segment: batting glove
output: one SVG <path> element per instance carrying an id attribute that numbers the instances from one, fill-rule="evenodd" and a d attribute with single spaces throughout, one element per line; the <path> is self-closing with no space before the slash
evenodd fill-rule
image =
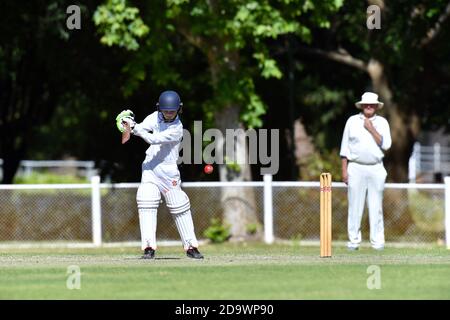
<path id="1" fill-rule="evenodd" d="M 131 128 L 133 128 L 135 124 L 134 117 L 134 113 L 130 110 L 123 110 L 116 118 L 116 125 L 118 129 L 120 132 L 124 132 L 125 130 L 124 125 L 123 127 L 123 122 L 125 122 L 129 123 Z"/>

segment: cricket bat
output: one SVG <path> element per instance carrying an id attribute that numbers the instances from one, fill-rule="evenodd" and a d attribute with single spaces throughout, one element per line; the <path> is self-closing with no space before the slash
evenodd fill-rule
<path id="1" fill-rule="evenodd" d="M 131 129 L 129 123 L 128 123 L 125 121 L 122 122 L 122 123 L 125 129 L 125 130 L 122 134 L 121 143 L 124 144 L 130 139 L 131 135 Z"/>

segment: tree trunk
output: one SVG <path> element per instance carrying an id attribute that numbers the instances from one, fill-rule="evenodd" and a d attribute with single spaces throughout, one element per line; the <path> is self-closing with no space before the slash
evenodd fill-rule
<path id="1" fill-rule="evenodd" d="M 409 160 L 417 135 L 407 122 L 405 115 L 400 113 L 397 106 L 394 104 L 392 109 L 388 114 L 393 142 L 391 149 L 386 153 L 386 168 L 388 172 L 389 181 L 404 183 L 408 182 L 408 166 Z M 415 115 L 411 115 L 416 123 L 418 117 Z"/>
<path id="2" fill-rule="evenodd" d="M 221 198 L 225 223 L 231 225 L 231 232 L 232 240 L 237 241 L 245 240 L 250 236 L 249 232 L 249 225 L 257 226 L 259 225 L 256 213 L 256 206 L 255 193 L 253 187 L 223 187 L 221 191 Z M 246 160 L 248 154 L 245 139 L 244 128 L 242 124 L 239 120 L 239 107 L 235 105 L 230 105 L 221 110 L 216 113 L 216 124 L 225 137 L 226 129 L 242 129 L 234 140 L 235 149 L 234 147 L 236 158 L 246 155 Z M 247 160 L 245 164 L 239 164 L 239 171 L 234 167 L 223 164 L 219 166 L 220 181 L 249 181 L 252 179 L 250 165 Z M 225 148 L 225 144 L 233 143 L 233 141 L 218 141 L 218 147 L 220 154 L 226 155 Z M 255 235 L 258 236 L 259 232 Z"/>
<path id="3" fill-rule="evenodd" d="M 221 191 L 221 198 L 224 215 L 224 222 L 231 226 L 231 240 L 242 240 L 248 238 L 248 231 L 249 224 L 257 224 L 255 193 L 253 188 L 233 187 L 224 187 Z M 224 46 L 226 40 L 218 38 L 211 39 L 207 39 L 191 33 L 189 27 L 182 22 L 184 21 L 178 21 L 178 29 L 187 40 L 202 51 L 208 61 L 209 70 L 211 77 L 211 82 L 214 92 L 218 92 L 222 89 L 219 84 L 219 78 L 225 74 L 232 74 L 238 72 L 239 66 L 239 55 L 238 51 L 227 51 Z M 240 108 L 238 104 L 229 103 L 228 105 L 219 106 L 215 113 L 216 125 L 224 136 L 226 133 L 226 129 L 245 129 L 239 118 Z M 219 165 L 219 175 L 221 181 L 240 181 L 251 180 L 251 169 L 248 161 L 245 165 L 240 165 L 240 171 L 233 170 L 233 168 L 224 164 Z M 236 140 L 235 147 L 235 153 L 237 157 L 241 157 L 247 153 L 244 142 L 245 136 L 241 131 Z M 217 151 L 225 156 L 224 141 L 217 141 Z M 258 227 L 257 232 L 252 237 L 258 237 L 261 233 Z M 210 2 L 209 5 L 214 6 L 214 2 Z M 211 7 L 213 11 L 218 8 Z"/>
<path id="4" fill-rule="evenodd" d="M 409 114 L 404 113 L 393 100 L 393 94 L 386 77 L 383 65 L 378 61 L 371 59 L 368 65 L 368 72 L 372 80 L 374 91 L 380 95 L 380 100 L 385 103 L 384 108 L 381 110 L 385 113 L 390 126 L 392 139 L 392 145 L 385 158 L 385 165 L 388 175 L 387 177 L 388 181 L 403 183 L 408 182 L 408 164 L 410 155 L 420 127 L 419 120 L 416 114 L 411 109 Z M 407 190 L 399 190 L 395 192 L 384 193 L 384 205 L 385 211 L 384 218 L 386 227 L 393 226 L 398 230 L 399 234 L 406 231 L 403 226 L 410 225 L 406 222 L 412 218 L 407 205 L 398 203 L 398 198 L 408 198 Z"/>
<path id="5" fill-rule="evenodd" d="M 383 112 L 385 113 L 390 126 L 392 139 L 392 146 L 386 155 L 385 163 L 388 174 L 388 180 L 394 182 L 408 182 L 408 164 L 413 145 L 416 139 L 420 129 L 420 124 L 419 119 L 412 109 L 408 110 L 408 114 L 401 110 L 392 98 L 393 94 L 388 82 L 383 66 L 378 60 L 370 59 L 368 66 L 368 72 L 371 78 L 374 91 L 380 95 L 380 99 L 384 104 Z"/>
<path id="6" fill-rule="evenodd" d="M 16 120 L 10 124 L 6 124 L 0 127 L 0 136 L 2 137 L 0 140 L 0 156 L 3 160 L 2 172 L 3 170 L 2 183 L 5 184 L 10 184 L 12 183 L 20 164 L 20 162 L 25 156 L 31 134 L 30 133 L 31 131 L 28 120 L 21 118 L 21 125 Z"/>
<path id="7" fill-rule="evenodd" d="M 299 176 L 301 180 L 310 180 L 311 176 L 308 171 L 308 165 L 309 157 L 313 155 L 315 151 L 315 147 L 311 137 L 307 133 L 305 127 L 301 118 L 299 118 L 294 121 L 295 153 L 296 164 L 299 168 Z"/>
<path id="8" fill-rule="evenodd" d="M 13 183 L 13 180 L 18 169 L 21 161 L 23 157 L 23 152 L 20 151 L 22 150 L 14 150 L 6 148 L 3 145 L 2 150 L 6 151 L 4 156 L 3 157 L 3 161 L 2 172 L 3 170 L 2 184 L 9 184 Z"/>

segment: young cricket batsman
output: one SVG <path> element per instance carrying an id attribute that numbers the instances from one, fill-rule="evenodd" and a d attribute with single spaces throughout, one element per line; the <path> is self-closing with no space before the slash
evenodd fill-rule
<path id="1" fill-rule="evenodd" d="M 141 183 L 138 189 L 136 198 L 138 207 L 142 249 L 144 252 L 143 259 L 154 259 L 157 247 L 156 239 L 157 211 L 161 198 L 161 193 L 164 197 L 166 204 L 174 220 L 187 256 L 194 259 L 203 259 L 203 255 L 198 251 L 198 242 L 195 235 L 189 200 L 188 196 L 181 188 L 180 174 L 177 165 L 180 144 L 183 136 L 183 126 L 178 115 L 182 112 L 182 103 L 178 94 L 174 91 L 163 91 L 156 106 L 156 111 L 146 117 L 142 123 L 135 123 L 134 114 L 131 110 L 124 110 L 116 118 L 117 127 L 122 133 L 122 144 L 129 139 L 130 135 L 139 136 L 150 145 L 146 152 L 146 157 L 142 164 L 142 172 Z"/>

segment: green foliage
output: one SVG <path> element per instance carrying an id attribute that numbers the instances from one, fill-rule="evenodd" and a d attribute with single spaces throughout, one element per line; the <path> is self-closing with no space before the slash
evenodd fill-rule
<path id="1" fill-rule="evenodd" d="M 230 105 L 239 108 L 241 115 L 240 119 L 247 127 L 262 127 L 262 117 L 267 109 L 252 84 L 257 77 L 280 79 L 283 75 L 276 60 L 270 55 L 266 39 L 276 39 L 285 34 L 296 34 L 305 41 L 311 41 L 309 26 L 297 19 L 306 12 L 311 23 L 320 27 L 329 27 L 328 17 L 341 5 L 340 1 L 326 0 L 317 5 L 308 0 L 296 0 L 273 3 L 267 0 L 253 1 L 243 1 L 239 0 L 214 2 L 179 0 L 168 0 L 158 6 L 151 4 L 144 6 L 143 17 L 145 23 L 140 19 L 136 8 L 127 7 L 124 0 L 109 0 L 104 4 L 97 9 L 94 19 L 102 36 L 102 43 L 124 47 L 129 50 L 139 49 L 133 60 L 125 66 L 124 71 L 129 75 L 128 84 L 124 86 L 125 95 L 129 95 L 146 79 L 148 67 L 152 69 L 152 78 L 159 85 L 175 83 L 179 86 L 185 83 L 171 67 L 174 63 L 169 58 L 177 54 L 174 46 L 179 48 L 185 45 L 180 39 L 180 34 L 185 42 L 199 50 L 207 60 L 209 70 L 203 70 L 203 81 L 212 87 L 212 97 L 204 100 L 203 109 L 208 114 Z M 136 39 L 145 35 L 151 29 L 148 39 L 140 48 Z M 188 54 L 183 61 L 190 59 Z M 138 27 L 130 28 L 135 23 Z M 165 14 L 160 13 L 165 9 Z"/>
<path id="2" fill-rule="evenodd" d="M 301 168 L 300 172 L 301 180 L 310 181 L 317 181 L 321 173 L 328 172 L 332 174 L 332 181 L 342 181 L 342 171 L 341 160 L 339 154 L 339 150 L 334 149 L 330 152 L 324 153 L 320 153 L 316 152 L 303 161 L 302 162 Z"/>
<path id="3" fill-rule="evenodd" d="M 297 98 L 302 107 L 301 113 L 302 121 L 305 126 L 306 131 L 313 139 L 315 148 L 324 152 L 329 151 L 333 148 L 340 146 L 342 135 L 345 123 L 348 117 L 359 112 L 354 106 L 357 95 L 351 85 L 357 86 L 359 80 L 355 78 L 355 73 L 351 73 L 347 75 L 340 74 L 338 77 L 333 74 L 328 75 L 324 80 L 310 72 L 318 67 L 315 65 L 311 66 L 305 66 L 306 70 L 301 72 L 302 77 L 299 81 L 299 86 L 305 92 Z"/>
<path id="4" fill-rule="evenodd" d="M 278 68 L 275 60 L 268 58 L 267 57 L 264 53 L 257 53 L 253 54 L 253 56 L 258 62 L 259 63 L 259 67 L 261 70 L 261 75 L 265 78 L 269 78 L 273 77 L 279 79 L 282 77 L 282 73 L 279 68 Z"/>
<path id="5" fill-rule="evenodd" d="M 225 164 L 227 168 L 228 169 L 237 173 L 239 173 L 241 170 L 241 166 L 236 162 L 230 159 L 229 157 L 225 156 Z"/>
<path id="6" fill-rule="evenodd" d="M 276 8 L 267 1 L 252 1 L 248 2 L 244 1 L 238 4 L 236 1 L 235 12 L 237 13 L 225 23 L 226 27 L 226 32 L 234 35 L 230 42 L 233 44 L 230 47 L 238 48 L 243 46 L 247 42 L 243 40 L 259 42 L 264 38 L 276 38 L 280 35 L 289 33 L 293 33 L 299 28 L 299 23 L 294 20 L 287 20 L 283 15 L 283 11 Z"/>
<path id="7" fill-rule="evenodd" d="M 248 128 L 254 128 L 262 126 L 262 121 L 261 116 L 266 113 L 266 106 L 257 93 L 252 79 L 249 77 L 243 79 L 238 82 L 242 89 L 235 92 L 239 93 L 237 101 L 240 101 L 243 106 L 241 113 L 241 120 L 246 124 Z"/>
<path id="8" fill-rule="evenodd" d="M 43 173 L 34 172 L 29 175 L 24 175 L 16 176 L 14 180 L 14 184 L 76 184 L 89 183 L 88 179 L 74 175 L 64 175 L 47 172 Z"/>
<path id="9" fill-rule="evenodd" d="M 203 234 L 206 238 L 210 239 L 212 243 L 222 243 L 226 241 L 231 237 L 230 228 L 229 226 L 222 223 L 220 219 L 214 218 L 212 219 L 211 220 L 211 225 L 205 230 Z"/>
<path id="10" fill-rule="evenodd" d="M 295 235 L 293 235 L 290 237 L 291 245 L 294 247 L 299 246 L 301 241 L 303 237 L 304 236 L 300 233 L 299 233 Z"/>
<path id="11" fill-rule="evenodd" d="M 260 224 L 256 223 L 250 223 L 246 225 L 246 231 L 248 235 L 255 235 L 261 228 Z"/>
<path id="12" fill-rule="evenodd" d="M 408 189 L 409 211 L 414 222 L 420 230 L 431 232 L 440 232 L 444 231 L 444 201 L 440 192 L 434 195 L 429 192 L 422 192 L 418 190 Z"/>
<path id="13" fill-rule="evenodd" d="M 108 0 L 105 4 L 98 7 L 93 17 L 95 23 L 98 27 L 99 32 L 103 34 L 100 40 L 103 44 L 110 46 L 115 45 L 126 48 L 128 50 L 137 50 L 139 46 L 137 39 L 145 36 L 149 32 L 149 28 L 144 23 L 139 16 L 139 9 L 134 7 L 128 7 L 125 0 Z"/>

